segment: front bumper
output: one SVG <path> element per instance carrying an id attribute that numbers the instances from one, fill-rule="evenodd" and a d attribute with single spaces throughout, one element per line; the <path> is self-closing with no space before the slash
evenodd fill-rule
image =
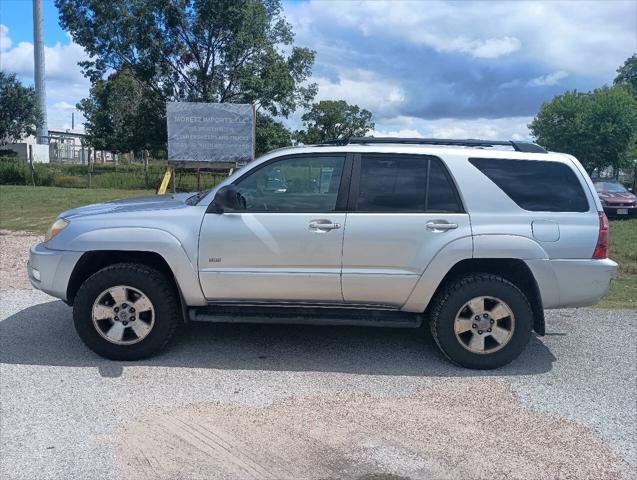
<path id="1" fill-rule="evenodd" d="M 67 301 L 67 289 L 70 277 L 76 264 L 84 252 L 54 250 L 47 248 L 44 242 L 31 247 L 29 260 L 27 264 L 27 269 L 29 280 L 34 287 L 62 300 Z"/>

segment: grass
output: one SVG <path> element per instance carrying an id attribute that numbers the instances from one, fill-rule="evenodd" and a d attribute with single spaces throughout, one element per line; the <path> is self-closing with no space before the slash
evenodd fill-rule
<path id="1" fill-rule="evenodd" d="M 88 166 L 79 164 L 38 163 L 34 165 L 33 176 L 28 163 L 0 157 L 0 184 L 26 186 L 30 185 L 75 188 L 87 188 L 89 184 Z M 167 163 L 154 163 L 150 165 L 147 172 L 142 164 L 97 164 L 92 165 L 91 186 L 95 188 L 135 189 L 155 189 L 159 186 L 167 168 Z M 226 177 L 219 172 L 207 171 L 201 171 L 198 180 L 196 171 L 177 169 L 176 180 L 176 191 L 193 191 L 198 189 L 207 189 L 213 187 Z"/>
<path id="2" fill-rule="evenodd" d="M 44 234 L 58 214 L 65 210 L 89 204 L 116 199 L 151 194 L 155 193 L 151 190 L 84 189 L 53 187 L 31 187 L 8 185 L 0 185 L 0 229 L 17 230 Z"/>
<path id="3" fill-rule="evenodd" d="M 613 280 L 609 293 L 597 306 L 601 308 L 622 308 L 637 309 L 637 219 L 632 219 L 628 220 L 610 220 L 610 257 L 620 265 L 620 272 L 618 277 Z"/>
<path id="4" fill-rule="evenodd" d="M 44 233 L 58 214 L 65 210 L 92 203 L 155 193 L 150 190 L 84 189 L 49 187 L 31 187 L 7 185 L 0 185 L 0 229 L 17 230 L 39 233 Z M 614 220 L 610 222 L 610 257 L 620 264 L 620 275 L 613 282 L 609 293 L 597 307 L 604 308 L 628 308 L 637 309 L 637 218 L 628 220 Z"/>

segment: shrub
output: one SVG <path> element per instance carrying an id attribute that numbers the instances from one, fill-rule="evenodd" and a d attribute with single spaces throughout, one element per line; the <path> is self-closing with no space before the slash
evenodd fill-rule
<path id="1" fill-rule="evenodd" d="M 74 188 L 87 188 L 87 177 L 82 177 L 67 175 L 61 175 L 59 176 L 53 177 L 53 186 L 59 187 Z"/>

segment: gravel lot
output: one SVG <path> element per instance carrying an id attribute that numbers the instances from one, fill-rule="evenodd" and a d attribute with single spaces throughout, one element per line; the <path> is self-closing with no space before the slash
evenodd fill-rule
<path id="1" fill-rule="evenodd" d="M 586 309 L 549 311 L 547 337 L 534 337 L 524 354 L 511 365 L 493 372 L 476 372 L 455 368 L 440 357 L 428 336 L 420 331 L 382 329 L 193 324 L 186 326 L 168 351 L 153 359 L 135 363 L 106 361 L 86 349 L 73 331 L 70 307 L 42 293 L 24 287 L 24 258 L 17 255 L 38 237 L 0 235 L 0 442 L 0 477 L 10 479 L 345 479 L 376 480 L 466 478 L 634 478 L 637 473 L 637 312 Z"/>

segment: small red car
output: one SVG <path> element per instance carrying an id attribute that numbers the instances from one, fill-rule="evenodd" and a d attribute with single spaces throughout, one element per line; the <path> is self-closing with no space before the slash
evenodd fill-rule
<path id="1" fill-rule="evenodd" d="M 625 217 L 637 215 L 637 196 L 628 190 L 620 183 L 612 181 L 595 181 L 594 184 L 606 215 L 609 216 Z"/>

